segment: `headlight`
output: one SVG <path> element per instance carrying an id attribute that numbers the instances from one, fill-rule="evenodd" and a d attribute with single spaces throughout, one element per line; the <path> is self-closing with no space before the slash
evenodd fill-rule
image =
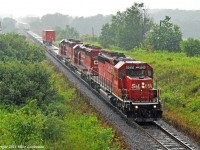
<path id="1" fill-rule="evenodd" d="M 158 107 L 155 105 L 153 105 L 154 110 L 156 108 Z"/>
<path id="2" fill-rule="evenodd" d="M 142 85 L 145 85 L 144 81 L 143 83 L 142 81 Z"/>
<path id="3" fill-rule="evenodd" d="M 135 109 L 138 109 L 138 106 L 136 104 Z"/>

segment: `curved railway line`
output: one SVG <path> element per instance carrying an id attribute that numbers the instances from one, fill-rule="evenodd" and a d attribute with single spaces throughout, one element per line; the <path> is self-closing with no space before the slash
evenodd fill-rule
<path id="1" fill-rule="evenodd" d="M 149 124 L 141 125 L 137 125 L 138 128 L 148 136 L 163 149 L 168 150 L 173 150 L 171 149 L 178 150 L 193 150 L 192 146 L 189 144 L 180 139 L 181 138 L 174 134 L 169 132 L 165 127 L 162 127 L 162 125 L 155 121 L 156 122 L 152 122 Z"/>
<path id="2" fill-rule="evenodd" d="M 134 130 L 136 129 L 140 131 L 142 136 L 149 140 L 145 140 L 150 143 L 151 143 L 152 148 L 149 149 L 163 149 L 167 150 L 171 149 L 178 150 L 176 149 L 187 150 L 191 150 L 196 149 L 187 143 L 182 141 L 179 137 L 174 134 L 169 132 L 166 128 L 162 127 L 162 125 L 157 122 L 153 122 L 150 124 L 139 124 L 132 120 L 126 117 L 123 112 L 117 109 L 110 101 L 106 100 L 106 95 L 104 96 L 99 94 L 97 91 L 90 87 L 87 82 L 80 78 L 80 77 L 76 71 L 72 71 L 69 67 L 65 65 L 65 62 L 59 59 L 56 54 L 58 53 L 58 48 L 54 46 L 46 46 L 42 45 L 42 41 L 39 41 L 42 39 L 38 36 L 35 37 L 37 38 L 33 39 L 39 42 L 36 42 L 44 47 L 45 47 L 47 53 L 52 57 L 60 64 L 72 74 L 89 89 L 98 97 L 104 101 L 107 104 L 116 112 L 120 115 L 127 124 Z M 138 145 L 137 145 L 137 149 L 144 149 Z M 145 143 L 140 143 L 141 145 Z"/>

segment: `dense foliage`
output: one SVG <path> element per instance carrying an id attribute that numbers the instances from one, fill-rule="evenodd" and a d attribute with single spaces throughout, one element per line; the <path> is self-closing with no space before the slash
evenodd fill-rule
<path id="1" fill-rule="evenodd" d="M 164 50 L 177 52 L 180 51 L 179 45 L 182 40 L 182 34 L 179 27 L 170 22 L 170 17 L 166 16 L 165 19 L 160 21 L 160 25 L 154 25 L 154 26 L 151 32 L 150 31 L 147 35 L 146 43 L 144 43 L 148 46 L 146 47 L 150 47 L 154 50 Z"/>
<path id="2" fill-rule="evenodd" d="M 56 39 L 60 41 L 60 40 L 65 39 L 79 39 L 80 37 L 79 33 L 78 32 L 75 28 L 68 26 L 70 25 L 65 25 L 67 26 L 63 29 L 61 27 L 57 27 L 55 28 L 56 34 Z"/>
<path id="3" fill-rule="evenodd" d="M 52 96 L 53 90 L 49 89 L 50 85 L 49 78 L 49 73 L 43 69 L 43 66 L 38 63 L 45 59 L 45 54 L 43 49 L 38 46 L 33 44 L 26 41 L 24 37 L 17 34 L 10 33 L 12 34 L 6 34 L 0 36 L 0 55 L 1 53 L 0 60 L 0 96 L 1 102 L 7 104 L 11 104 L 20 105 L 28 103 L 28 101 L 32 99 L 36 99 L 39 101 L 44 101 Z"/>
<path id="4" fill-rule="evenodd" d="M 0 31 L 1 33 L 1 29 L 3 33 L 15 32 L 16 30 L 16 22 L 18 22 L 14 19 L 12 18 L 6 17 L 1 20 L 0 18 Z"/>
<path id="5" fill-rule="evenodd" d="M 95 34 L 96 36 L 100 35 L 101 29 L 103 24 L 110 22 L 112 15 L 104 16 L 100 14 L 95 16 L 85 17 L 73 17 L 71 16 L 58 13 L 54 13 L 56 14 L 48 14 L 41 17 L 28 17 L 23 19 L 23 22 L 26 22 L 30 24 L 31 30 L 39 34 L 40 33 L 41 33 L 43 29 L 53 29 L 58 26 L 58 27 L 65 28 L 66 26 L 67 25 L 74 28 L 75 29 L 82 35 L 86 35 L 86 34 L 90 35 Z"/>
<path id="6" fill-rule="evenodd" d="M 200 56 L 200 40 L 191 38 L 190 38 L 186 40 L 181 42 L 180 44 L 181 50 L 187 54 L 187 56 Z"/>
<path id="7" fill-rule="evenodd" d="M 0 140 L 0 144 L 3 148 L 8 149 L 74 149 L 76 150 L 84 148 L 89 150 L 108 149 L 119 149 L 117 145 L 113 140 L 114 135 L 112 129 L 106 126 L 102 126 L 95 115 L 93 115 L 87 110 L 91 109 L 82 101 L 84 97 L 79 94 L 77 95 L 78 91 L 68 83 L 66 79 L 60 74 L 55 72 L 56 69 L 45 60 L 45 51 L 39 47 L 26 41 L 24 37 L 16 34 L 8 34 L 6 35 L 0 35 L 0 44 L 1 42 L 0 52 L 2 53 L 0 63 Z M 80 109 L 86 109 L 83 111 Z"/>
<path id="8" fill-rule="evenodd" d="M 3 62 L 17 60 L 21 62 L 22 63 L 41 62 L 45 58 L 45 54 L 41 47 L 38 46 L 28 42 L 24 39 L 26 38 L 17 34 L 12 33 L 8 34 L 4 34 L 0 36 L 0 61 L 5 61 Z"/>
<path id="9" fill-rule="evenodd" d="M 110 24 L 105 24 L 102 28 L 100 39 L 100 44 L 105 47 L 109 47 L 111 45 L 115 45 L 120 47 L 126 50 L 129 50 L 135 47 L 140 45 L 144 39 L 145 34 L 149 31 L 152 25 L 152 21 L 151 20 L 148 16 L 144 7 L 144 3 L 139 4 L 135 3 L 134 5 L 129 8 L 124 12 L 118 12 L 114 17 L 113 15 L 112 20 Z"/>
<path id="10" fill-rule="evenodd" d="M 55 90 L 50 88 L 51 87 L 51 83 L 49 78 L 50 74 L 47 70 L 44 70 L 44 66 L 41 64 L 36 63 L 27 65 L 20 63 L 16 61 L 11 61 L 13 62 L 5 62 L 7 63 L 0 62 L 0 101 L 6 104 L 22 105 L 27 103 L 31 100 L 33 99 L 37 99 L 38 104 L 43 103 L 47 100 L 46 104 L 49 101 L 54 99 L 53 96 L 55 92 Z"/>
<path id="11" fill-rule="evenodd" d="M 200 22 L 199 17 L 200 19 L 200 10 L 189 10 L 171 9 L 153 9 L 149 11 L 150 16 L 153 18 L 154 18 L 155 23 L 158 23 L 159 25 L 160 20 L 164 20 L 162 19 L 166 17 L 164 16 L 170 16 L 171 18 L 171 22 L 174 24 L 178 25 L 183 34 L 183 39 L 186 39 L 190 37 L 196 38 L 200 38 L 200 30 L 199 26 Z"/>

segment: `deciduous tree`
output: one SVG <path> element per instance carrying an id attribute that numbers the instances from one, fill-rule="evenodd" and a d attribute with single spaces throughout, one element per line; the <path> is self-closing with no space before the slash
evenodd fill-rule
<path id="1" fill-rule="evenodd" d="M 115 45 L 120 47 L 126 50 L 129 50 L 135 47 L 140 45 L 143 41 L 144 38 L 147 31 L 149 31 L 151 26 L 152 26 L 152 22 L 150 18 L 148 16 L 146 12 L 146 10 L 143 3 L 137 4 L 139 3 L 135 3 L 134 5 L 129 8 L 124 12 L 117 12 L 117 14 L 116 15 L 112 17 L 112 21 L 111 24 L 106 24 L 102 29 L 101 35 L 100 38 L 100 43 L 104 46 Z"/>
<path id="2" fill-rule="evenodd" d="M 182 41 L 180 44 L 181 50 L 187 54 L 187 56 L 200 56 L 200 40 L 191 38 L 187 39 L 186 41 Z"/>
<path id="3" fill-rule="evenodd" d="M 181 50 L 180 49 L 179 45 L 182 40 L 182 34 L 180 30 L 179 26 L 176 25 L 170 22 L 171 17 L 166 16 L 166 18 L 165 19 L 160 21 L 160 25 L 158 25 L 158 24 L 153 27 L 152 31 L 148 33 L 146 40 L 146 46 L 150 46 L 149 45 L 155 50 L 162 50 L 173 51 L 177 52 Z"/>

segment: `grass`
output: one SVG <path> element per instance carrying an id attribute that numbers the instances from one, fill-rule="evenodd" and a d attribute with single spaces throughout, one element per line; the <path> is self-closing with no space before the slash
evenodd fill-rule
<path id="1" fill-rule="evenodd" d="M 65 99 L 65 102 L 67 106 L 67 112 L 63 119 L 66 130 L 64 139 L 59 143 L 57 148 L 60 149 L 72 149 L 76 150 L 83 149 L 87 150 L 110 149 L 114 149 L 116 150 L 121 148 L 125 145 L 121 145 L 119 140 L 115 137 L 116 131 L 112 129 L 110 125 L 104 120 L 100 119 L 101 118 L 97 112 L 93 107 L 89 105 L 89 99 L 83 94 L 78 91 L 76 87 L 70 84 L 67 80 L 62 74 L 57 72 L 53 77 L 53 81 L 57 81 L 55 83 L 55 88 L 58 89 L 58 93 L 61 97 Z M 50 147 L 52 145 L 48 143 Z"/>
<path id="2" fill-rule="evenodd" d="M 45 110 L 38 108 L 36 100 L 32 100 L 26 105 L 20 108 L 16 107 L 13 108 L 13 111 L 8 110 L 1 103 L 0 108 L 0 145 L 13 145 L 17 146 L 20 145 L 24 146 L 28 145 L 30 146 L 39 145 L 44 147 L 44 149 L 53 149 L 80 150 L 78 149 L 86 150 L 90 150 L 109 149 L 113 150 L 124 149 L 123 145 L 120 144 L 120 140 L 116 136 L 116 131 L 104 120 L 100 117 L 94 108 L 87 104 L 87 97 L 80 93 L 74 86 L 70 84 L 67 80 L 61 73 L 57 72 L 55 68 L 48 64 L 46 64 L 45 68 L 51 70 L 52 73 L 51 78 L 53 86 L 57 91 L 57 101 L 48 104 Z"/>

